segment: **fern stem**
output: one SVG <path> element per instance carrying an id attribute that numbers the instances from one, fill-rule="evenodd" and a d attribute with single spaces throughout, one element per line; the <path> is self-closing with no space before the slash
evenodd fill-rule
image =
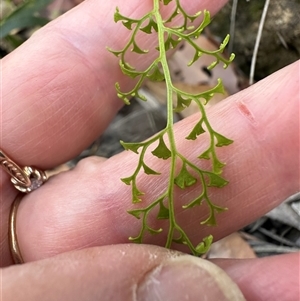
<path id="1" fill-rule="evenodd" d="M 175 228 L 175 223 L 174 200 L 174 183 L 175 173 L 176 159 L 177 153 L 175 140 L 173 128 L 173 101 L 172 96 L 173 92 L 173 88 L 170 71 L 168 65 L 166 52 L 165 45 L 165 40 L 164 35 L 166 31 L 165 26 L 158 26 L 158 41 L 160 52 L 160 60 L 162 68 L 164 73 L 167 93 L 167 123 L 166 128 L 169 140 L 171 154 L 170 179 L 168 186 L 168 201 L 170 216 L 169 215 L 170 223 L 168 237 L 166 244 L 167 249 L 171 247 L 173 237 Z M 159 4 L 159 0 L 154 0 L 154 13 L 157 23 L 163 24 L 163 20 L 160 13 Z"/>

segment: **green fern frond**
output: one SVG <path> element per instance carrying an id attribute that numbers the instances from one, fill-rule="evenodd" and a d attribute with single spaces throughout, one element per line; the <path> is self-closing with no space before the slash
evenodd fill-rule
<path id="1" fill-rule="evenodd" d="M 168 183 L 161 195 L 146 207 L 128 211 L 134 217 L 141 220 L 141 229 L 137 236 L 128 238 L 133 242 L 142 243 L 147 232 L 153 235 L 158 235 L 164 231 L 168 232 L 165 246 L 170 249 L 174 243 L 186 244 L 194 255 L 200 255 L 208 251 L 213 239 L 210 234 L 195 246 L 179 223 L 175 211 L 175 186 L 185 189 L 195 185 L 201 186 L 199 194 L 187 204 L 183 206 L 184 211 L 206 203 L 209 209 L 209 216 L 204 220 L 200 221 L 201 224 L 210 225 L 216 225 L 216 218 L 215 214 L 227 210 L 214 204 L 208 193 L 211 186 L 220 188 L 228 184 L 228 181 L 221 176 L 225 164 L 217 158 L 217 148 L 229 145 L 234 142 L 213 129 L 207 117 L 205 106 L 215 93 L 224 93 L 224 88 L 220 79 L 214 88 L 198 94 L 191 94 L 176 88 L 172 82 L 167 59 L 167 51 L 177 47 L 180 42 L 184 41 L 194 49 L 195 53 L 188 65 L 192 65 L 204 54 L 214 57 L 214 61 L 207 69 L 213 69 L 220 61 L 225 69 L 235 57 L 233 53 L 228 60 L 222 55 L 230 37 L 226 36 L 218 50 L 210 51 L 200 48 L 195 41 L 211 21 L 209 11 L 199 12 L 194 15 L 189 15 L 183 8 L 179 0 L 153 0 L 153 10 L 138 19 L 132 19 L 122 15 L 117 7 L 114 18 L 115 22 L 119 22 L 132 32 L 123 49 L 119 50 L 107 49 L 118 57 L 121 70 L 126 75 L 137 80 L 133 89 L 127 92 L 123 92 L 118 82 L 116 86 L 117 94 L 126 104 L 130 104 L 130 98 L 136 96 L 146 99 L 138 93 L 140 88 L 146 79 L 154 81 L 164 81 L 167 89 L 167 124 L 165 129 L 155 135 L 145 142 L 137 143 L 129 143 L 121 142 L 125 150 L 130 150 L 139 156 L 137 167 L 131 176 L 121 179 L 125 184 L 132 187 L 132 203 L 141 203 L 145 194 L 137 187 L 137 178 L 140 173 L 155 177 L 153 181 L 160 176 L 160 171 L 155 170 L 146 164 L 144 160 L 150 146 L 155 145 L 152 155 L 158 160 L 166 160 L 170 165 L 169 178 Z M 200 117 L 192 129 L 187 129 L 186 140 L 195 140 L 204 133 L 208 133 L 209 141 L 209 147 L 197 157 L 197 158 L 212 161 L 211 170 L 205 170 L 200 167 L 201 159 L 198 166 L 178 151 L 174 135 L 173 120 L 173 113 L 182 111 L 189 107 L 192 102 L 196 103 L 200 112 Z M 142 48 L 137 41 L 138 31 L 148 35 L 157 35 L 157 56 L 145 70 L 137 70 L 126 61 L 125 54 L 130 51 L 143 56 L 148 55 L 148 49 Z M 159 228 L 154 230 L 148 223 L 149 214 L 155 209 L 157 213 L 157 220 L 165 219 L 169 221 L 168 229 Z M 161 14 L 161 8 L 170 4 L 171 2 L 174 8 L 166 21 Z M 172 25 L 172 20 L 182 17 L 182 24 Z M 177 106 L 173 108 L 173 94 L 177 94 Z M 180 170 L 175 169 L 178 164 L 182 164 Z M 196 21 L 200 21 L 198 25 L 194 25 Z"/>

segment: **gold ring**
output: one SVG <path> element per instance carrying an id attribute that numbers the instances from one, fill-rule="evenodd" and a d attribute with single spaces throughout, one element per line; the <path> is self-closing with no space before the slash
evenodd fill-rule
<path id="1" fill-rule="evenodd" d="M 11 177 L 11 181 L 14 185 L 16 189 L 24 193 L 28 193 L 38 188 L 44 184 L 47 180 L 47 176 L 45 172 L 37 169 L 33 167 L 26 166 L 23 168 L 20 167 L 1 150 L 0 151 L 0 163 L 2 167 Z"/>
<path id="2" fill-rule="evenodd" d="M 15 199 L 13 203 L 10 211 L 9 220 L 9 245 L 11 253 L 13 259 L 15 264 L 19 264 L 24 263 L 24 262 L 19 246 L 17 238 L 16 227 L 16 223 L 17 211 L 20 203 L 24 195 L 20 193 L 19 193 Z"/>
<path id="3" fill-rule="evenodd" d="M 48 178 L 45 172 L 37 169 L 33 167 L 26 166 L 22 168 L 18 165 L 11 159 L 0 149 L 0 164 L 3 169 L 11 176 L 11 181 L 17 190 L 21 192 L 17 196 L 14 201 L 12 205 L 9 217 L 9 245 L 10 249 L 13 259 L 16 264 L 24 263 L 19 246 L 17 238 L 16 227 L 16 223 L 17 211 L 20 203 L 25 193 L 29 193 L 35 190 L 41 186 L 46 182 Z"/>

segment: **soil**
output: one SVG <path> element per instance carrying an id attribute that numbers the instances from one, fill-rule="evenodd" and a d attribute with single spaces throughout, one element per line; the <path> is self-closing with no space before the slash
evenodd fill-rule
<path id="1" fill-rule="evenodd" d="M 300 53 L 300 28 L 299 24 L 300 6 L 300 0 L 276 0 L 270 2 L 260 44 L 255 71 L 255 80 L 257 81 L 286 66 L 299 59 Z M 235 63 L 242 70 L 244 74 L 249 75 L 254 46 L 265 1 L 259 0 L 239 0 L 237 8 L 236 18 L 235 33 L 233 39 L 233 51 L 236 55 Z M 233 3 L 231 0 L 220 12 L 213 21 L 210 27 L 210 31 L 217 36 L 225 36 L 230 30 L 230 17 Z"/>

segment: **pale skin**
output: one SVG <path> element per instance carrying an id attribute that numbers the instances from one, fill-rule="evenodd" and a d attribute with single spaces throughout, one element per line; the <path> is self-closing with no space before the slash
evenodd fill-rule
<path id="1" fill-rule="evenodd" d="M 130 190 L 119 179 L 131 174 L 135 166 L 137 157 L 128 151 L 107 160 L 95 158 L 85 159 L 73 170 L 51 178 L 44 186 L 23 198 L 18 212 L 17 231 L 25 265 L 13 266 L 8 244 L 7 225 L 10 207 L 17 193 L 4 171 L 0 170 L 1 196 L 1 266 L 5 268 L 1 272 L 4 300 L 39 300 L 46 291 L 47 300 L 100 300 L 118 300 L 117 293 L 122 295 L 124 300 L 132 300 L 128 291 L 149 271 L 175 255 L 162 248 L 166 236 L 156 236 L 144 242 L 160 246 L 138 245 L 128 245 L 128 236 L 137 234 L 141 223 L 125 212 L 134 207 L 130 203 Z M 114 85 L 117 80 L 125 87 L 130 85 L 130 80 L 121 74 L 116 58 L 106 51 L 105 47 L 121 48 L 126 32 L 112 22 L 112 15 L 116 6 L 122 7 L 122 14 L 136 16 L 149 10 L 153 1 L 125 1 L 101 1 L 91 0 L 85 2 L 39 31 L 23 45 L 2 60 L 1 113 L 1 148 L 21 165 L 37 166 L 42 169 L 52 168 L 76 156 L 104 131 L 123 103 L 116 96 Z M 227 164 L 224 175 L 231 182 L 226 188 L 212 190 L 212 197 L 218 205 L 229 207 L 229 211 L 217 216 L 218 226 L 213 228 L 199 227 L 199 216 L 203 218 L 208 213 L 201 207 L 181 220 L 193 240 L 197 242 L 211 232 L 217 240 L 248 224 L 278 205 L 287 197 L 299 191 L 299 65 L 298 61 L 210 109 L 209 116 L 214 127 L 236 142 L 232 145 L 220 150 L 220 156 Z M 299 293 L 299 252 L 270 258 L 247 260 L 215 260 L 237 284 L 248 300 L 297 300 Z M 178 143 L 186 154 L 192 158 L 203 148 L 200 138 L 192 145 L 181 142 L 186 133 L 186 128 L 196 120 L 194 115 L 177 125 L 176 132 Z M 213 15 L 225 4 L 225 0 L 206 0 L 200 1 L 184 0 L 185 4 L 193 11 L 208 9 Z M 156 182 L 142 176 L 140 184 L 147 196 L 145 203 L 150 202 L 153 195 L 163 188 L 164 181 Z M 149 156 L 149 161 L 164 170 L 168 168 L 166 162 L 154 163 Z M 145 64 L 144 59 L 136 64 Z M 84 280 L 85 289 L 80 289 Z"/>

